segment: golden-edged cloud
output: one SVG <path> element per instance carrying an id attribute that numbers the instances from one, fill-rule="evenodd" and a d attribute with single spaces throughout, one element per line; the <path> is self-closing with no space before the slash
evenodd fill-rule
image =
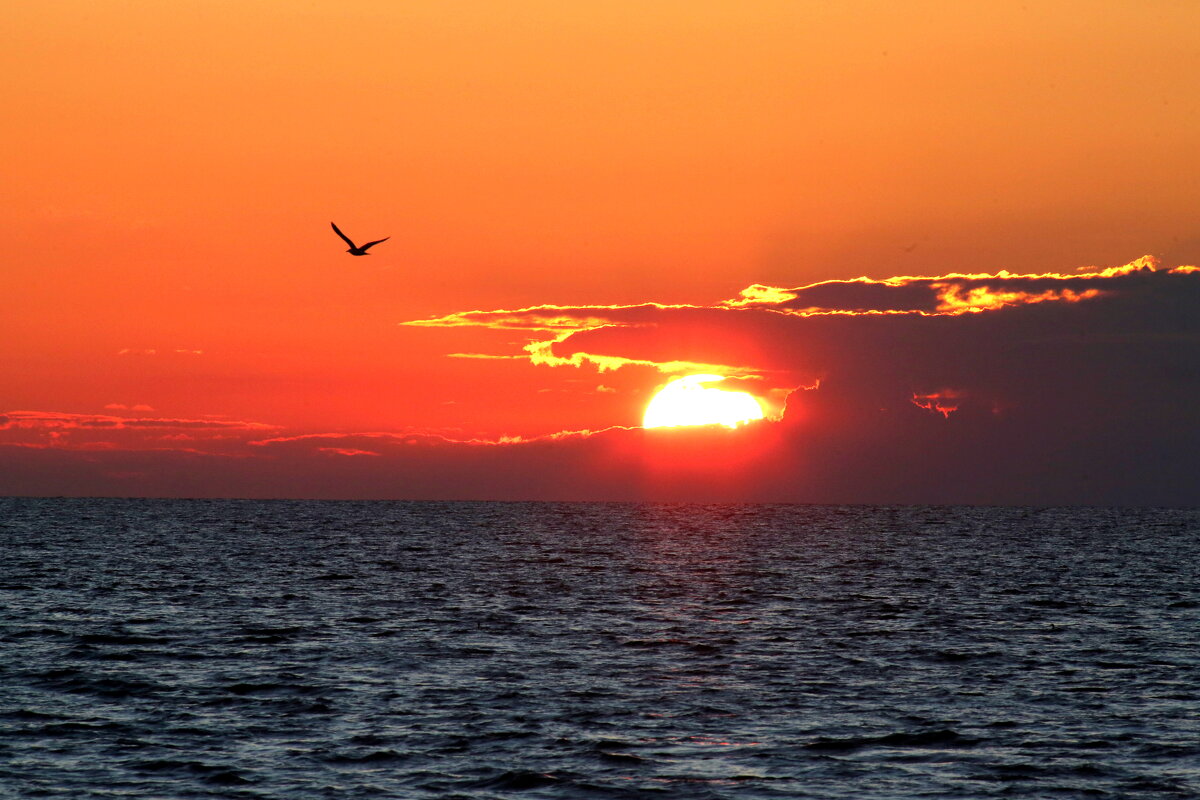
<path id="1" fill-rule="evenodd" d="M 1095 304 L 1100 325 L 1106 309 L 1115 310 L 1153 298 L 1165 303 L 1177 288 L 1187 292 L 1196 282 L 1195 267 L 1161 270 L 1149 255 L 1119 267 L 1079 269 L 1073 272 L 1022 274 L 1005 271 L 827 281 L 791 288 L 753 284 L 736 297 L 707 305 L 648 303 L 621 305 L 541 305 L 512 310 L 470 311 L 401 323 L 414 326 L 520 330 L 539 335 L 522 346 L 523 353 L 477 354 L 455 353 L 455 357 L 526 359 L 533 365 L 587 367 L 603 372 L 629 366 L 647 367 L 666 374 L 706 373 L 762 379 L 768 387 L 811 385 L 834 369 L 820 354 L 835 352 L 848 359 L 855 342 L 861 342 L 860 361 L 881 347 L 896 349 L 899 360 L 919 359 L 912 337 L 953 338 L 955 331 L 993 327 L 1014 342 L 1024 336 L 1015 321 L 1027 319 L 1020 309 L 1044 304 L 1060 309 L 1036 316 L 1040 325 L 1080 317 L 1058 311 L 1069 306 Z M 932 393 L 946 387 L 925 385 L 918 366 L 913 377 L 919 392 Z M 988 322 L 976 325 L 960 317 L 987 315 Z"/>
<path id="2" fill-rule="evenodd" d="M 855 484 L 870 498 L 937 498 L 940 480 L 947 498 L 1020 502 L 1022 489 L 1031 498 L 1180 497 L 1184 481 L 1200 481 L 1200 426 L 1193 399 L 1200 394 L 1200 269 L 1189 266 L 1162 268 L 1149 256 L 1121 266 L 1026 274 L 1001 271 L 849 279 L 789 287 L 752 285 L 733 298 L 704 305 L 645 303 L 624 305 L 544 306 L 453 315 L 419 324 L 519 328 L 533 334 L 522 355 L 536 365 L 607 370 L 633 366 L 668 373 L 688 371 L 740 376 L 752 394 L 778 398 L 776 471 L 757 477 L 792 499 L 853 498 Z"/>
<path id="3" fill-rule="evenodd" d="M 564 430 L 548 417 L 545 433 L 516 436 L 404 424 L 388 431 L 292 430 L 262 422 L 150 415 L 132 408 L 122 415 L 18 411 L 0 414 L 0 480 L 8 493 L 95 493 L 480 499 L 639 499 L 918 503 L 1195 503 L 1200 472 L 1200 268 L 1161 269 L 1149 258 L 1119 267 L 1043 274 L 973 273 L 832 281 L 793 287 L 751 286 L 733 298 L 706 305 L 660 304 L 546 306 L 456 313 L 408 324 L 431 328 L 520 331 L 529 337 L 508 352 L 454 355 L 516 361 L 558 370 L 624 371 L 587 394 L 610 404 L 637 403 L 670 373 L 701 372 L 726 376 L 726 383 L 770 401 L 770 419 L 733 431 L 694 429 L 649 431 L 627 424 Z M 492 382 L 504 364 L 488 365 Z"/>

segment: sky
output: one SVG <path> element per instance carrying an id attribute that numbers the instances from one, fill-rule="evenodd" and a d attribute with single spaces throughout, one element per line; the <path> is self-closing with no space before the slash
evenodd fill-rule
<path id="1" fill-rule="evenodd" d="M 1200 497 L 1200 272 L 1200 93 L 1200 6 L 1189 2 L 736 2 L 732 0 L 437 2 L 19 0 L 5 5 L 0 120 L 3 309 L 0 313 L 0 494 L 126 496 L 1194 505 Z M 645 406 L 672 379 L 701 373 L 725 376 L 720 388 L 752 394 L 767 418 L 737 427 L 641 428 Z M 348 256 L 330 221 L 358 242 L 391 237 L 364 257 Z"/>

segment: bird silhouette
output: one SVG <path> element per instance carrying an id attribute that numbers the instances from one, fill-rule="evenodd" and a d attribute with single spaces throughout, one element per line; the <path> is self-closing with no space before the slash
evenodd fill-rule
<path id="1" fill-rule="evenodd" d="M 385 241 L 391 237 L 389 237 L 365 243 L 361 247 L 357 245 L 339 229 L 335 223 L 331 222 L 331 225 L 336 234 L 345 241 L 350 246 L 347 252 L 355 256 L 361 256 L 368 255 L 367 250 L 371 247 Z"/>

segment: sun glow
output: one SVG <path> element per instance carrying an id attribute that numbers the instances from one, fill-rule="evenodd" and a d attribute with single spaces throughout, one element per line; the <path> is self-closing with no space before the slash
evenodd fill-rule
<path id="1" fill-rule="evenodd" d="M 751 421 L 765 418 L 762 406 L 753 396 L 745 392 L 729 391 L 704 386 L 724 380 L 723 376 L 707 374 L 696 374 L 677 379 L 669 383 L 653 397 L 646 409 L 643 421 L 644 428 L 708 425 L 717 424 L 732 428 Z"/>

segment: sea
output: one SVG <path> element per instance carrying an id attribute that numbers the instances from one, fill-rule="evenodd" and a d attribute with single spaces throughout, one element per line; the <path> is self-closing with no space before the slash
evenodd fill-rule
<path id="1" fill-rule="evenodd" d="M 125 798 L 681 798 L 853 798 L 1200 798 L 1200 510 L 691 504 L 347 502 L 0 498 L 0 797 Z"/>

